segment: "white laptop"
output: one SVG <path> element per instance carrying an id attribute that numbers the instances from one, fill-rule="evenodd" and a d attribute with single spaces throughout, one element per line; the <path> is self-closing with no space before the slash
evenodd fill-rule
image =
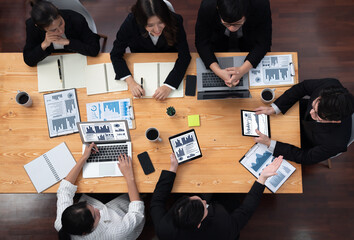
<path id="1" fill-rule="evenodd" d="M 118 154 L 124 153 L 131 157 L 132 157 L 132 147 L 128 124 L 126 120 L 117 120 L 113 121 L 83 122 L 77 123 L 81 139 L 83 143 L 83 152 L 86 145 L 92 142 L 96 143 L 99 151 L 98 153 L 91 153 L 91 155 L 83 167 L 83 178 L 94 178 L 112 176 L 123 176 L 117 165 L 118 161 Z"/>

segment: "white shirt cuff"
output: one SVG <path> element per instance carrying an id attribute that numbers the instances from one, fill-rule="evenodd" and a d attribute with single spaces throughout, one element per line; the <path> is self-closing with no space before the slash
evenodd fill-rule
<path id="1" fill-rule="evenodd" d="M 132 75 L 128 75 L 119 79 L 120 80 L 125 80 Z"/>
<path id="2" fill-rule="evenodd" d="M 273 153 L 276 145 L 276 141 L 275 140 L 271 140 L 271 143 L 269 147 L 268 146 L 268 150 L 272 153 Z"/>
<path id="3" fill-rule="evenodd" d="M 279 110 L 278 106 L 273 103 L 272 102 L 271 106 L 275 111 L 276 115 L 277 114 L 281 113 L 280 108 Z"/>
<path id="4" fill-rule="evenodd" d="M 172 90 L 176 90 L 177 89 L 173 87 L 168 84 L 164 83 L 163 85 L 164 85 L 172 89 Z"/>

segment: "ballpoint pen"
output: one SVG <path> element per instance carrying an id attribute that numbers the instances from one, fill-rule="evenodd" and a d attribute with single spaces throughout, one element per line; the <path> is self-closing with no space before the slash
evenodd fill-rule
<path id="1" fill-rule="evenodd" d="M 143 78 L 141 76 L 141 87 L 143 90 Z"/>
<path id="2" fill-rule="evenodd" d="M 60 81 L 63 82 L 61 70 L 61 66 L 60 59 L 57 60 L 59 75 Z"/>

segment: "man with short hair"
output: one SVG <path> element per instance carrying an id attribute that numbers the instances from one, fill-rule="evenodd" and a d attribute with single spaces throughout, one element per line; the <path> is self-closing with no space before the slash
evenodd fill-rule
<path id="1" fill-rule="evenodd" d="M 244 74 L 248 73 L 251 68 L 256 68 L 267 52 L 270 51 L 272 39 L 272 25 L 270 5 L 269 0 L 203 0 L 198 11 L 198 16 L 195 28 L 195 35 L 196 33 L 195 43 L 197 50 L 206 68 L 210 68 L 215 74 L 225 81 L 225 84 L 230 87 L 237 85 L 240 79 Z M 249 52 L 242 66 L 221 69 L 213 52 Z"/>
<path id="2" fill-rule="evenodd" d="M 282 162 L 282 157 L 277 158 L 263 170 L 259 178 L 253 185 L 251 189 L 240 206 L 229 213 L 222 204 L 214 203 L 208 205 L 206 201 L 197 196 L 188 197 L 186 196 L 179 199 L 168 211 L 166 208 L 166 202 L 172 190 L 178 166 L 177 160 L 174 154 L 171 154 L 171 165 L 169 171 L 163 170 L 160 177 L 153 194 L 150 206 L 151 215 L 155 228 L 155 232 L 160 240 L 197 240 L 195 239 L 212 240 L 218 239 L 227 240 L 233 240 L 238 239 L 240 230 L 244 227 L 254 212 L 258 205 L 265 187 L 264 184 L 268 177 L 275 175 Z"/>
<path id="3" fill-rule="evenodd" d="M 273 140 L 258 131 L 259 137 L 255 138 L 255 141 L 267 145 L 274 156 L 283 155 L 285 159 L 302 164 L 314 164 L 325 160 L 347 150 L 347 145 L 351 136 L 352 122 L 352 115 L 354 111 L 354 104 L 353 95 L 346 90 L 337 79 L 328 78 L 324 79 L 305 80 L 289 89 L 282 95 L 269 107 L 260 107 L 255 110 L 257 114 L 265 114 L 269 115 L 282 113 L 285 114 L 294 104 L 305 96 L 311 96 L 305 105 L 300 102 L 301 122 L 301 148 L 285 143 Z"/>

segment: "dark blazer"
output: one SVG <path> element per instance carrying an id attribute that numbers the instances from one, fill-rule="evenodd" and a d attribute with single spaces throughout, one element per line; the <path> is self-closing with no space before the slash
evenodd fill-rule
<path id="1" fill-rule="evenodd" d="M 307 80 L 295 85 L 288 90 L 273 103 L 278 107 L 284 115 L 298 100 L 307 95 L 311 97 L 310 98 L 305 115 L 301 121 L 305 136 L 302 136 L 306 145 L 299 148 L 295 146 L 277 141 L 274 151 L 274 156 L 283 155 L 285 159 L 297 162 L 303 164 L 312 164 L 320 162 L 347 150 L 347 145 L 351 136 L 352 121 L 351 116 L 340 123 L 320 123 L 313 120 L 310 115 L 310 112 L 312 108 L 312 102 L 318 97 L 321 90 L 326 87 L 333 86 L 343 87 L 337 79 L 326 78 L 328 79 L 311 80 Z"/>
<path id="2" fill-rule="evenodd" d="M 239 47 L 242 52 L 249 52 L 245 60 L 248 60 L 252 65 L 255 68 L 267 52 L 271 50 L 272 34 L 272 25 L 270 5 L 269 0 L 246 0 L 245 2 L 248 8 L 248 13 L 246 17 L 246 21 L 242 27 L 243 35 L 239 40 Z M 206 67 L 208 68 L 214 62 L 218 62 L 213 52 L 228 52 L 229 41 L 229 37 L 224 34 L 226 28 L 222 23 L 216 7 L 217 0 L 203 0 L 200 7 L 195 28 L 195 44 L 198 52 Z"/>
<path id="3" fill-rule="evenodd" d="M 246 224 L 254 212 L 258 205 L 265 187 L 261 183 L 255 182 L 240 207 L 233 211 L 231 214 L 227 212 L 223 206 L 219 204 L 210 204 L 208 208 L 208 216 L 201 222 L 201 227 L 193 230 L 188 230 L 178 229 L 173 222 L 173 209 L 167 210 L 166 207 L 166 202 L 172 189 L 176 174 L 172 172 L 163 170 L 160 177 L 153 194 L 150 207 L 151 215 L 155 228 L 155 232 L 160 240 L 175 240 L 179 239 L 184 240 L 197 240 L 195 239 L 212 240 L 218 239 L 229 240 L 235 240 L 238 236 L 240 231 Z"/>
<path id="4" fill-rule="evenodd" d="M 88 25 L 84 17 L 80 14 L 76 12 L 69 10 L 59 10 L 60 15 L 62 16 L 65 22 L 65 35 L 70 41 L 69 45 L 64 46 L 65 49 L 55 50 L 52 43 L 44 52 L 41 47 L 41 43 L 44 41 L 46 32 L 35 25 L 31 18 L 26 21 L 26 44 L 23 51 L 23 55 L 25 63 L 30 66 L 34 66 L 49 55 L 54 52 L 75 52 L 79 53 L 83 55 L 92 56 L 97 56 L 99 52 L 100 48 L 99 39 L 100 37 L 89 29 Z"/>
<path id="5" fill-rule="evenodd" d="M 139 52 L 143 53 L 154 52 L 178 52 L 178 57 L 174 67 L 166 79 L 164 83 L 169 84 L 177 89 L 182 80 L 188 67 L 191 58 L 185 32 L 183 25 L 183 19 L 179 14 L 172 13 L 177 21 L 177 42 L 174 46 L 169 46 L 163 34 L 159 37 L 156 47 L 153 43 L 143 26 L 139 26 L 135 19 L 134 15 L 131 12 L 127 17 L 117 33 L 113 48 L 111 52 L 111 59 L 116 75 L 116 79 L 118 80 L 131 74 L 123 57 L 126 49 L 128 46 L 132 52 Z"/>

